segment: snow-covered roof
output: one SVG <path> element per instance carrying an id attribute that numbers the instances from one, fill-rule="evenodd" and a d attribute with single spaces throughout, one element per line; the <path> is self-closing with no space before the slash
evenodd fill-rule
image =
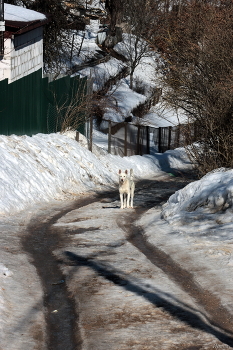
<path id="1" fill-rule="evenodd" d="M 22 7 L 8 4 L 4 4 L 4 20 L 7 21 L 27 22 L 29 22 L 41 20 L 41 21 L 46 20 L 46 16 L 45 15 L 35 11 L 26 9 Z"/>

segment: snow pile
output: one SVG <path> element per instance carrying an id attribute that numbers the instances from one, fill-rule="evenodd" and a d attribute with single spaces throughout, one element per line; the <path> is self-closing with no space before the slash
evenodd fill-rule
<path id="1" fill-rule="evenodd" d="M 100 190 L 102 186 L 116 186 L 118 179 L 118 168 L 126 169 L 133 168 L 138 178 L 152 175 L 161 171 L 156 157 L 138 156 L 121 158 L 120 156 L 114 156 L 101 149 L 94 145 L 93 149 L 93 153 L 80 143 L 76 142 L 74 138 L 75 133 L 71 133 L 70 137 L 59 134 L 49 134 L 51 135 L 37 134 L 32 137 L 26 136 L 6 136 L 0 135 L 0 155 L 1 159 L 0 170 L 0 190 L 1 194 L 0 205 L 0 215 L 11 214 L 22 210 L 34 203 L 43 202 L 53 200 L 59 200 L 85 192 L 92 190 Z"/>
<path id="2" fill-rule="evenodd" d="M 151 155 L 155 156 L 158 162 L 161 169 L 166 172 L 171 173 L 174 175 L 180 175 L 180 171 L 189 171 L 193 168 L 191 164 L 187 154 L 184 149 L 184 148 L 181 147 L 174 150 L 169 150 L 164 153 L 159 153 L 153 152 L 153 146 L 151 149 Z"/>
<path id="3" fill-rule="evenodd" d="M 10 213 L 16 210 L 18 211 L 35 202 L 61 198 L 65 194 L 79 193 L 95 187 L 95 184 L 106 183 L 109 178 L 109 174 L 105 167 L 100 167 L 95 156 L 76 141 L 62 135 L 51 134 L 49 135 L 38 134 L 32 137 L 24 136 L 19 137 L 14 135 L 8 137 L 0 135 L 0 155 L 1 159 L 0 176 L 0 190 L 2 194 L 0 205 L 0 214 Z"/>
<path id="4" fill-rule="evenodd" d="M 197 233 L 199 231 L 205 234 L 212 235 L 216 238 L 232 239 L 233 217 L 233 170 L 221 168 L 207 174 L 203 178 L 188 185 L 171 196 L 168 201 L 163 207 L 162 212 L 162 217 L 170 223 L 179 227 L 179 230 L 187 230 L 187 225 L 189 225 L 188 232 L 191 233 L 193 232 Z M 186 228 L 182 226 L 186 224 Z"/>
<path id="5" fill-rule="evenodd" d="M 108 94 L 113 101 L 117 101 L 115 108 L 106 108 L 106 112 L 104 114 L 104 119 L 106 120 L 110 120 L 116 122 L 121 122 L 125 120 L 125 118 L 131 115 L 131 111 L 141 103 L 144 103 L 146 99 L 144 95 L 138 93 L 130 89 L 128 85 L 127 79 L 122 79 L 118 85 L 113 87 L 108 93 Z"/>

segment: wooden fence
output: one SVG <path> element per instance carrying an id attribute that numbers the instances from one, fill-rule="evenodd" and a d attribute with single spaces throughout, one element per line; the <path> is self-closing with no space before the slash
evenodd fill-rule
<path id="1" fill-rule="evenodd" d="M 195 140 L 195 129 L 193 125 L 189 124 L 183 124 L 175 126 L 163 127 L 156 128 L 148 126 L 136 125 L 127 122 L 117 123 L 110 121 L 105 121 L 104 126 L 101 131 L 108 135 L 108 152 L 115 155 L 126 156 L 150 154 L 152 150 L 155 152 L 162 153 L 168 150 L 174 149 L 178 147 L 182 147 L 189 144 Z M 89 149 L 92 150 L 92 132 L 93 124 L 90 120 L 89 146 L 90 145 Z"/>

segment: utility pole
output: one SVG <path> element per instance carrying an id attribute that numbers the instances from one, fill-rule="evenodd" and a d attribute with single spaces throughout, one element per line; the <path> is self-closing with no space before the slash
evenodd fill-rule
<path id="1" fill-rule="evenodd" d="M 4 35 L 5 29 L 4 12 L 4 0 L 0 0 L 0 59 L 4 54 Z"/>

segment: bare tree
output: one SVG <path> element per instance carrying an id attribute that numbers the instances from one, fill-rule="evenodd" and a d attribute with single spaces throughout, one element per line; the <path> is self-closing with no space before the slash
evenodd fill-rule
<path id="1" fill-rule="evenodd" d="M 83 87 L 71 95 L 73 97 L 68 96 L 64 98 L 64 95 L 61 102 L 54 93 L 53 97 L 54 103 L 54 108 L 56 115 L 56 131 L 64 132 L 67 130 L 77 130 L 80 126 L 86 122 L 89 116 L 87 112 L 88 111 L 89 97 L 83 94 Z"/>
<path id="2" fill-rule="evenodd" d="M 136 68 L 140 63 L 143 58 L 152 56 L 152 51 L 150 47 L 149 34 L 148 36 L 149 27 L 154 23 L 155 17 L 155 10 L 157 6 L 156 2 L 153 0 L 143 1 L 145 0 L 130 0 L 125 3 L 124 8 L 124 12 L 123 21 L 127 23 L 126 29 L 126 33 L 123 38 L 124 46 L 126 53 L 126 58 L 128 59 L 128 63 L 130 71 L 130 88 L 133 88 L 133 76 Z"/>
<path id="3" fill-rule="evenodd" d="M 167 15 L 167 23 L 162 27 L 158 28 L 160 39 L 155 43 L 159 48 L 163 58 L 160 68 L 164 90 L 163 96 L 165 102 L 177 109 L 182 109 L 189 121 L 195 125 L 198 142 L 189 147 L 189 153 L 201 174 L 205 173 L 215 168 L 222 167 L 233 167 L 233 150 L 232 146 L 233 138 L 232 130 L 233 126 L 233 54 L 232 50 L 233 40 L 232 14 L 233 6 L 231 2 L 223 1 L 213 1 L 205 2 L 196 0 L 183 5 L 179 13 L 172 11 Z"/>

